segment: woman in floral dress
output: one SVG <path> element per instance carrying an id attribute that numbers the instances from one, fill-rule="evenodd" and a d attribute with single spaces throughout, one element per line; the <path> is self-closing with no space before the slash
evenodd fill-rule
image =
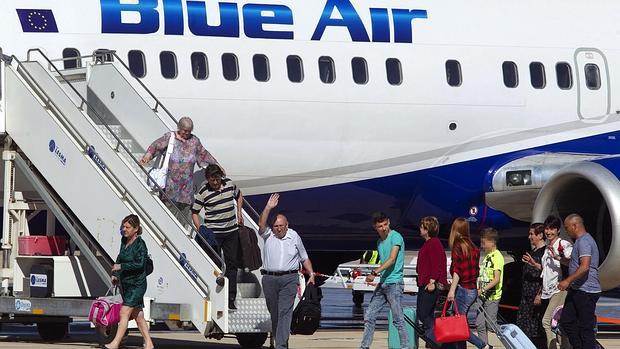
<path id="1" fill-rule="evenodd" d="M 197 164 L 201 167 L 205 167 L 209 164 L 213 164 L 220 165 L 217 161 L 204 147 L 198 137 L 192 134 L 193 128 L 193 123 L 191 119 L 187 117 L 182 117 L 178 123 L 178 130 L 175 132 L 168 132 L 158 139 L 153 142 L 148 148 L 144 156 L 140 161 L 140 165 L 146 165 L 154 156 L 165 153 L 169 143 L 170 137 L 174 134 L 175 138 L 174 143 L 174 149 L 170 157 L 168 168 L 168 174 L 166 180 L 165 193 L 169 200 L 164 200 L 165 204 L 175 215 L 182 224 L 189 224 L 190 220 L 190 209 L 194 199 L 194 187 L 193 178 L 195 165 Z"/>

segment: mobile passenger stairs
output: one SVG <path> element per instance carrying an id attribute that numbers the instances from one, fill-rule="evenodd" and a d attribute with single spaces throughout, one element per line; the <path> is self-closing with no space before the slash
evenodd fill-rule
<path id="1" fill-rule="evenodd" d="M 165 321 L 170 327 L 191 324 L 206 337 L 219 338 L 233 333 L 243 347 L 259 347 L 266 341 L 271 325 L 257 273 L 240 272 L 236 312 L 228 312 L 228 280 L 224 277 L 225 263 L 213 250 L 206 252 L 195 241 L 196 233 L 190 221 L 179 222 L 160 200 L 166 194 L 150 178 L 147 168 L 140 166 L 138 161 L 150 143 L 168 131 L 176 129 L 176 120 L 140 80 L 133 77 L 125 63 L 112 51 L 99 52 L 92 56 L 74 57 L 76 69 L 60 70 L 63 60 L 51 60 L 37 48 L 28 52 L 26 60 L 0 54 L 0 119 L 4 121 L 2 162 L 4 167 L 3 217 L 0 322 L 36 323 L 41 336 L 48 340 L 59 340 L 67 334 L 69 322 L 76 318 L 86 318 L 93 298 L 104 295 L 110 284 L 110 269 L 119 250 L 121 235 L 119 229 L 122 218 L 133 212 L 141 218 L 144 239 L 154 262 L 154 271 L 148 278 L 148 289 L 145 298 L 145 315 L 149 321 Z M 29 234 L 29 222 L 40 212 L 47 212 L 46 235 L 53 235 L 56 219 L 68 233 L 70 240 L 69 252 L 59 256 L 21 256 L 18 250 L 18 237 Z M 31 269 L 47 267 L 49 294 L 41 299 L 31 295 Z M 248 226 L 258 229 L 252 218 L 244 209 L 244 220 Z M 114 335 L 114 330 L 101 333 L 104 337 Z"/>

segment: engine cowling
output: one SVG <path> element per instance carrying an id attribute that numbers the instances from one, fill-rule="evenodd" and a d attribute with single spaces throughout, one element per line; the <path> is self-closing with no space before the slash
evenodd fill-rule
<path id="1" fill-rule="evenodd" d="M 560 169 L 544 184 L 535 201 L 532 216 L 532 222 L 541 222 L 550 214 L 554 214 L 564 217 L 572 213 L 579 213 L 584 219 L 586 228 L 596 241 L 600 252 L 600 278 L 602 289 L 606 290 L 620 286 L 620 232 L 620 182 L 616 174 L 620 174 L 620 159 L 614 157 L 574 163 Z"/>

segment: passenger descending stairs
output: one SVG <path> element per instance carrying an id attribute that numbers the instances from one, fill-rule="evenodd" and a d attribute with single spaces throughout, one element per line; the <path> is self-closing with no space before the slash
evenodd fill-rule
<path id="1" fill-rule="evenodd" d="M 155 262 L 155 272 L 148 278 L 149 286 L 146 296 L 154 298 L 156 302 L 181 304 L 180 320 L 192 322 L 205 336 L 220 337 L 226 333 L 236 333 L 241 345 L 261 345 L 271 327 L 260 284 L 260 276 L 255 273 L 241 273 L 237 303 L 238 311 L 231 314 L 227 310 L 227 282 L 216 265 L 194 240 L 195 230 L 189 231 L 184 227 L 190 222 L 179 222 L 158 198 L 161 193 L 148 187 L 146 171 L 137 162 L 152 141 L 174 128 L 175 120 L 167 110 L 141 82 L 131 76 L 125 64 L 112 52 L 115 62 L 103 62 L 95 57 L 86 67 L 68 74 L 55 68 L 55 64 L 38 50 L 30 50 L 27 62 L 19 62 L 15 56 L 5 70 L 7 131 L 19 148 L 45 177 L 50 186 L 59 194 L 83 225 L 111 259 L 117 255 L 120 242 L 120 219 L 130 212 L 138 214 L 143 222 L 143 237 Z M 245 212 L 245 222 L 256 228 L 255 224 Z M 181 267 L 181 253 L 186 256 L 187 264 Z M 30 58 L 36 54 L 42 64 Z"/>

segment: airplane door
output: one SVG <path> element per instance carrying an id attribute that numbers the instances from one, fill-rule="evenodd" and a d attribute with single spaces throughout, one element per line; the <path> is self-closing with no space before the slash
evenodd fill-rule
<path id="1" fill-rule="evenodd" d="M 590 119 L 600 117 L 610 113 L 610 94 L 609 79 L 606 59 L 602 52 L 596 49 L 578 49 L 575 54 L 575 60 L 578 95 L 578 111 L 580 119 Z"/>

